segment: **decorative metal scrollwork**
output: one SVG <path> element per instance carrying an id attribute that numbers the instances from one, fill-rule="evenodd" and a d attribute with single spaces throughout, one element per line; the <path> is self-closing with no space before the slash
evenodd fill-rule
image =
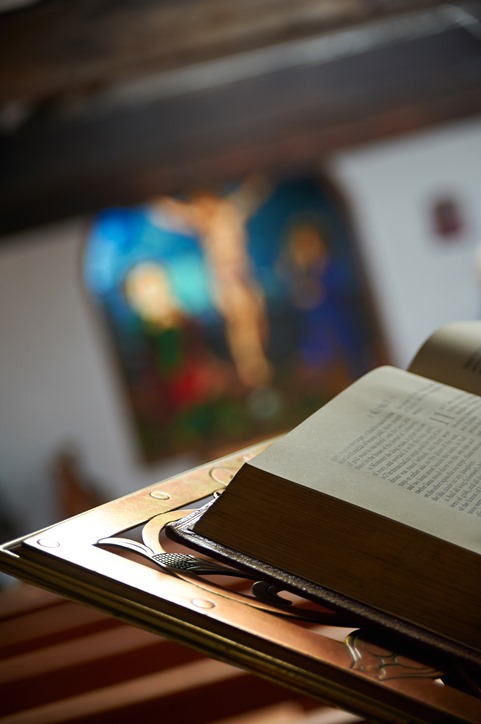
<path id="1" fill-rule="evenodd" d="M 179 510 L 157 515 L 147 522 L 142 529 L 142 542 L 123 537 L 109 537 L 98 540 L 97 545 L 120 548 L 138 554 L 156 565 L 165 573 L 180 578 L 184 577 L 204 591 L 213 592 L 225 598 L 229 598 L 255 608 L 260 608 L 271 613 L 320 624 L 346 626 L 347 622 L 333 611 L 306 609 L 293 605 L 291 600 L 281 595 L 282 589 L 270 582 L 261 580 L 245 571 L 230 567 L 186 553 L 171 552 L 164 550 L 160 542 L 160 535 L 165 525 L 192 512 L 191 510 Z M 235 592 L 221 586 L 202 580 L 202 576 L 214 576 L 227 576 L 252 581 L 250 595 Z"/>
<path id="2" fill-rule="evenodd" d="M 351 657 L 351 668 L 377 677 L 380 681 L 389 679 L 410 678 L 420 678 L 437 679 L 443 676 L 443 672 L 438 669 L 422 663 L 415 662 L 399 653 L 386 650 L 368 640 L 362 629 L 351 633 L 345 639 L 346 647 Z"/>

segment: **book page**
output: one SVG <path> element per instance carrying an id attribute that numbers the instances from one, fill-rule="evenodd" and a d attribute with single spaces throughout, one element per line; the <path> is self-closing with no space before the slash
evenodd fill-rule
<path id="1" fill-rule="evenodd" d="M 255 467 L 367 509 L 481 553 L 481 398 L 392 367 L 382 367 L 361 378 L 287 435 L 272 444 L 267 450 L 249 463 Z"/>
<path id="2" fill-rule="evenodd" d="M 409 367 L 409 371 L 481 396 L 481 321 L 468 321 L 449 324 L 442 327 L 431 336 L 423 345 L 417 353 Z"/>

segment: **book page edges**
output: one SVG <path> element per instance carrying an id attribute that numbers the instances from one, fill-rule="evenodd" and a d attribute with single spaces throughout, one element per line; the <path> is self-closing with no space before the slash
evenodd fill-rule
<path id="1" fill-rule="evenodd" d="M 481 557 L 469 551 L 355 506 L 342 504 L 339 500 L 270 476 L 262 482 L 256 469 L 246 464 L 237 478 L 193 527 L 196 533 L 309 581 L 355 599 L 363 603 L 481 650 L 481 621 L 479 615 L 481 603 Z"/>
<path id="2" fill-rule="evenodd" d="M 435 331 L 424 343 L 417 352 L 408 368 L 410 372 L 417 374 L 477 395 L 481 395 L 481 376 L 479 365 L 481 350 L 481 321 L 475 320 L 447 324 Z"/>
<path id="3" fill-rule="evenodd" d="M 335 497 L 454 544 L 481 554 L 481 528 L 478 517 L 450 508 L 448 504 L 427 499 L 423 496 L 364 470 L 356 469 L 333 459 L 348 443 L 366 430 L 366 418 L 377 402 L 396 394 L 402 401 L 407 391 L 414 396 L 424 381 L 415 375 L 390 367 L 377 369 L 360 379 L 289 433 L 275 441 L 248 464 L 262 471 Z"/>

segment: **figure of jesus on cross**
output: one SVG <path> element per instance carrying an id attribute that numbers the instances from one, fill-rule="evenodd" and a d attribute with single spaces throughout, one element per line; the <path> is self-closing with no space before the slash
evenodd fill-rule
<path id="1" fill-rule="evenodd" d="M 267 197 L 267 185 L 265 180 L 256 177 L 247 180 L 233 192 L 224 196 L 210 191 L 197 192 L 188 202 L 167 196 L 155 200 L 156 209 L 164 216 L 172 217 L 175 225 L 197 235 L 202 246 L 211 276 L 211 286 L 214 305 L 225 321 L 227 343 L 240 380 L 249 390 L 268 386 L 271 376 L 271 366 L 266 354 L 266 344 L 268 325 L 263 293 L 254 277 L 247 245 L 246 221 Z"/>

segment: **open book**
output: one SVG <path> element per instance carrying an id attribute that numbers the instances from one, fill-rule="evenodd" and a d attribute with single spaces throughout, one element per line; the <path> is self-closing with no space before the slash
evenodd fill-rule
<path id="1" fill-rule="evenodd" d="M 379 612 L 413 625 L 479 654 L 481 650 L 481 321 L 444 326 L 425 343 L 407 371 L 385 366 L 368 373 L 285 436 L 273 442 L 264 452 L 243 465 L 223 494 L 193 523 L 193 534 L 246 556 L 246 560 L 275 568 Z"/>

